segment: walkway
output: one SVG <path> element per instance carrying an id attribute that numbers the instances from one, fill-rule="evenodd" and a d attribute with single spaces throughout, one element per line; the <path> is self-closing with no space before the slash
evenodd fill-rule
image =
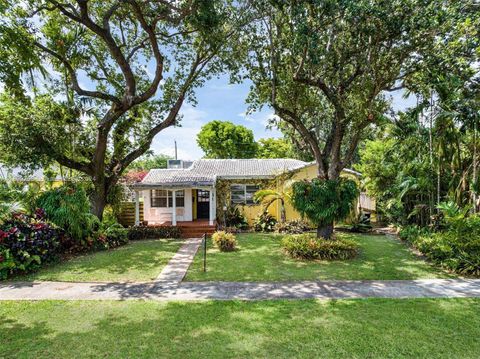
<path id="1" fill-rule="evenodd" d="M 163 269 L 155 281 L 174 283 L 180 283 L 186 275 L 187 271 L 197 252 L 199 247 L 202 243 L 202 238 L 191 238 L 185 240 L 182 246 L 175 255 L 171 258 L 169 262 Z"/>
<path id="2" fill-rule="evenodd" d="M 307 299 L 311 298 L 322 299 L 373 298 L 439 298 L 480 297 L 480 279 L 463 280 L 459 279 L 429 279 L 427 280 L 385 281 L 308 281 L 287 283 L 219 282 L 184 282 L 180 283 L 162 282 L 136 283 L 82 283 L 48 282 L 10 283 L 0 284 L 0 300 L 116 300 L 134 299 L 173 300 L 189 301 L 194 300 L 224 300 Z"/>

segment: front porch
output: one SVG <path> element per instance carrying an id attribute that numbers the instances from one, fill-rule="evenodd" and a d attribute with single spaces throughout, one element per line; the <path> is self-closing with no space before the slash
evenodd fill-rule
<path id="1" fill-rule="evenodd" d="M 197 187 L 185 188 L 158 186 L 150 186 L 146 188 L 135 188 L 135 224 L 140 225 L 140 201 L 143 200 L 143 206 L 144 222 L 148 225 L 165 225 L 180 226 L 188 231 L 192 228 L 215 227 L 216 211 L 216 194 L 215 187 Z"/>

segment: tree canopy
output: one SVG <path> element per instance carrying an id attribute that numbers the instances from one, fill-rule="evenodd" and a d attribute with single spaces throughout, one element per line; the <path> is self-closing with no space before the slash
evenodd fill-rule
<path id="1" fill-rule="evenodd" d="M 253 131 L 241 125 L 236 125 L 232 122 L 215 120 L 210 122 L 203 126 L 197 137 L 197 142 L 200 147 L 205 153 L 205 158 L 235 159 L 233 158 L 254 158 L 257 150 L 257 145 L 254 139 Z"/>
<path id="2" fill-rule="evenodd" d="M 140 2 L 135 0 L 113 1 L 80 0 L 68 2 L 61 2 L 50 0 L 17 2 L 5 0 L 0 8 L 2 12 L 0 50 L 0 79 L 6 86 L 0 105 L 0 146 L 1 160 L 9 164 L 39 166 L 55 161 L 62 165 L 79 171 L 90 177 L 95 190 L 93 200 L 93 212 L 101 218 L 109 191 L 114 187 L 124 170 L 137 158 L 148 150 L 156 134 L 179 121 L 179 111 L 184 101 L 194 101 L 194 89 L 222 68 L 218 56 L 227 39 L 234 31 L 234 20 L 227 2 L 188 0 L 175 2 L 163 1 Z"/>

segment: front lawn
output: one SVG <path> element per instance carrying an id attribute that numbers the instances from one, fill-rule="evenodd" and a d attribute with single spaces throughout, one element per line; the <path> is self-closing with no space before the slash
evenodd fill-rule
<path id="1" fill-rule="evenodd" d="M 424 299 L 406 300 L 370 299 L 365 300 L 317 301 L 215 301 L 191 303 L 180 302 L 126 301 L 78 301 L 2 302 L 0 306 L 0 358 L 250 358 L 254 357 L 273 358 L 476 358 L 480 352 L 480 299 Z"/>
<path id="2" fill-rule="evenodd" d="M 396 279 L 401 280 L 427 278 L 442 278 L 450 276 L 417 257 L 403 244 L 391 237 L 379 235 L 366 235 L 339 233 L 337 235 L 355 240 L 360 244 L 360 253 L 358 257 L 352 260 L 338 261 L 302 261 L 293 259 L 284 254 L 280 244 L 282 236 L 270 234 L 259 234 L 254 233 L 237 235 L 238 250 L 233 252 L 220 252 L 209 243 L 207 254 L 207 273 L 203 272 L 202 262 L 203 258 L 203 252 L 199 251 L 186 276 L 186 281 L 276 281 L 311 280 L 391 280 Z"/>
<path id="3" fill-rule="evenodd" d="M 133 241 L 126 245 L 112 250 L 83 255 L 61 263 L 44 268 L 38 272 L 27 275 L 14 278 L 14 280 L 21 280 L 76 281 L 80 282 L 95 281 L 107 282 L 110 281 L 117 281 L 121 282 L 130 281 L 148 281 L 156 278 L 163 268 L 180 247 L 180 241 L 176 240 L 171 240 L 161 239 L 158 240 Z"/>

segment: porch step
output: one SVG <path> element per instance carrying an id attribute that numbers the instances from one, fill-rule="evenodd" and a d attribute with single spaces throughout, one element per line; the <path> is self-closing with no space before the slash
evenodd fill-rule
<path id="1" fill-rule="evenodd" d="M 182 234 L 182 238 L 197 238 L 202 236 L 206 233 L 207 235 L 211 235 L 215 232 L 216 228 L 215 226 L 201 226 L 197 227 L 187 226 L 178 226 L 181 228 Z"/>

